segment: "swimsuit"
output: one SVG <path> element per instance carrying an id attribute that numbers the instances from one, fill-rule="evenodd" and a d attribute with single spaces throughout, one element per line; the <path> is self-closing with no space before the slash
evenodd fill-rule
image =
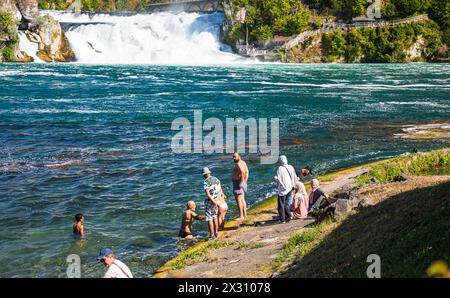
<path id="1" fill-rule="evenodd" d="M 237 195 L 241 194 L 245 194 L 243 193 L 247 192 L 247 182 L 248 181 L 244 180 L 242 189 L 239 187 L 240 181 L 239 179 L 232 179 L 233 185 L 233 194 Z"/>
<path id="2" fill-rule="evenodd" d="M 228 210 L 228 206 L 226 202 L 223 202 L 223 203 L 219 205 L 219 208 L 223 209 Z"/>
<path id="3" fill-rule="evenodd" d="M 180 230 L 178 236 L 178 237 L 182 238 L 186 238 L 188 236 L 193 235 L 190 233 L 188 233 L 182 230 Z"/>

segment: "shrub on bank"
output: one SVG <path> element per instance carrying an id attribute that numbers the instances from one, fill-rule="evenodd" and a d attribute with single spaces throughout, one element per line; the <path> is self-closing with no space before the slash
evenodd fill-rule
<path id="1" fill-rule="evenodd" d="M 324 55 L 327 61 L 333 62 L 337 60 L 342 60 L 346 62 L 380 63 L 401 62 L 407 62 L 411 59 L 420 61 L 423 60 L 430 61 L 434 59 L 437 52 L 443 45 L 438 25 L 432 21 L 424 21 L 426 22 L 399 25 L 392 28 L 387 27 L 369 28 L 360 28 L 347 31 L 339 30 L 335 32 L 323 35 L 322 40 L 322 46 Z M 410 58 L 408 53 L 417 41 L 422 49 L 419 57 Z"/>
<path id="2" fill-rule="evenodd" d="M 410 175 L 415 176 L 424 175 L 450 174 L 450 151 L 445 149 L 421 154 L 411 154 L 403 156 L 384 162 L 374 165 L 368 173 L 362 175 L 357 178 L 357 184 L 362 185 L 374 178 L 381 183 L 387 183 L 392 182 L 400 175 Z"/>
<path id="3" fill-rule="evenodd" d="M 291 0 L 266 0 L 262 1 L 256 0 L 230 0 L 234 11 L 233 12 L 237 14 L 241 9 L 246 9 L 245 20 L 246 25 L 239 22 L 234 23 L 228 34 L 227 39 L 232 43 L 245 38 L 245 26 L 248 26 L 250 40 L 259 41 L 265 41 L 270 39 L 275 35 L 282 35 L 286 36 L 298 34 L 302 32 L 308 27 L 308 23 L 312 12 L 303 6 L 301 1 Z"/>
<path id="4" fill-rule="evenodd" d="M 84 11 L 112 12 L 119 11 L 145 11 L 147 4 L 154 3 L 167 2 L 162 0 L 81 0 L 81 10 Z M 68 9 L 70 5 L 72 5 L 75 1 L 57 0 L 39 0 L 38 2 L 40 10 L 41 9 L 64 10 Z"/>
<path id="5" fill-rule="evenodd" d="M 15 61 L 16 59 L 14 52 L 19 40 L 18 32 L 17 28 L 18 24 L 10 13 L 6 12 L 0 12 L 0 61 Z"/>

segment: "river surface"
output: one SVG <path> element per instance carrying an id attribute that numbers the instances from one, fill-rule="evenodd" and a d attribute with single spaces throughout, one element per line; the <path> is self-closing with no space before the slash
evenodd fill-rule
<path id="1" fill-rule="evenodd" d="M 354 165 L 410 152 L 415 146 L 422 151 L 450 146 L 450 140 L 414 140 L 395 137 L 405 126 L 448 122 L 450 117 L 450 69 L 448 64 L 370 65 L 283 65 L 271 64 L 203 66 L 167 66 L 52 64 L 0 64 L 0 217 L 2 224 L 0 231 L 0 277 L 65 277 L 67 267 L 66 257 L 71 253 L 81 256 L 83 278 L 100 276 L 105 269 L 94 259 L 102 247 L 109 247 L 130 267 L 135 276 L 145 277 L 178 251 L 177 236 L 181 213 L 187 200 L 194 199 L 202 214 L 203 198 L 201 168 L 207 165 L 222 182 L 229 199 L 230 216 L 236 215 L 236 207 L 231 192 L 231 173 L 233 166 L 231 156 L 223 153 L 175 154 L 171 148 L 171 140 L 176 132 L 171 129 L 172 120 L 184 116 L 193 122 L 194 110 L 203 110 L 203 118 L 216 117 L 225 122 L 225 118 L 280 118 L 280 150 L 294 166 L 311 165 L 320 174 Z M 275 186 L 272 180 L 277 165 L 261 165 L 259 156 L 244 154 L 251 172 L 247 197 L 250 206 L 274 193 Z M 73 216 L 80 211 L 86 216 L 85 229 L 90 233 L 83 242 L 72 238 Z M 194 224 L 195 234 L 206 236 L 206 223 L 198 222 Z"/>

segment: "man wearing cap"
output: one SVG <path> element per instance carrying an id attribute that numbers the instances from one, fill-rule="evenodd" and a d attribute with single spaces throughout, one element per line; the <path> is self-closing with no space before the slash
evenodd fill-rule
<path id="1" fill-rule="evenodd" d="M 205 167 L 202 172 L 202 174 L 205 179 L 203 184 L 203 188 L 206 195 L 204 203 L 205 213 L 205 218 L 207 222 L 210 233 L 209 240 L 215 240 L 218 236 L 218 231 L 219 227 L 218 220 L 218 215 L 219 199 L 222 192 L 220 181 L 215 177 L 211 175 L 209 168 Z"/>
<path id="2" fill-rule="evenodd" d="M 108 269 L 103 278 L 134 278 L 129 268 L 122 262 L 115 257 L 112 250 L 107 248 L 103 248 L 100 252 L 97 260 L 104 264 Z"/>

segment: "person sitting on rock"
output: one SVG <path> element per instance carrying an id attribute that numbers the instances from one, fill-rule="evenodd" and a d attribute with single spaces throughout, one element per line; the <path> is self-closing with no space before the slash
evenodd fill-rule
<path id="1" fill-rule="evenodd" d="M 321 205 L 324 201 L 328 199 L 328 195 L 320 188 L 319 180 L 315 179 L 311 179 L 311 191 L 309 197 L 309 208 L 308 212 L 310 212 L 314 210 L 315 209 L 319 209 Z"/>

